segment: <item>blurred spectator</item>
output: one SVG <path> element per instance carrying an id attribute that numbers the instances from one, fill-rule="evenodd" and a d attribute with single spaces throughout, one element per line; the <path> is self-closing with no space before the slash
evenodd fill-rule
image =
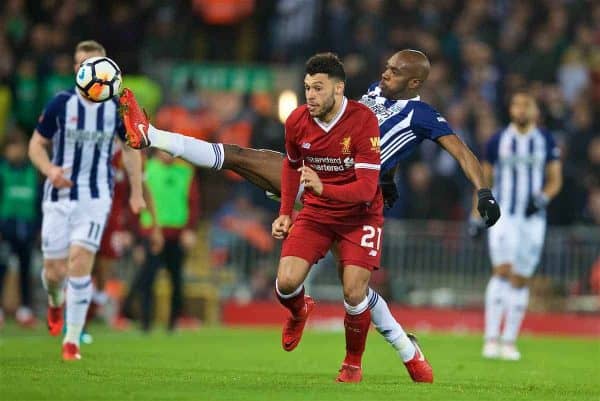
<path id="1" fill-rule="evenodd" d="M 19 64 L 15 81 L 15 98 L 14 107 L 16 120 L 21 127 L 28 133 L 32 133 L 40 113 L 41 102 L 39 97 L 40 87 L 36 72 L 36 66 L 34 60 L 30 59 L 23 59 Z"/>
<path id="2" fill-rule="evenodd" d="M 561 65 L 558 70 L 558 80 L 560 84 L 562 92 L 566 101 L 572 106 L 578 99 L 580 94 L 589 84 L 589 72 L 584 60 L 582 52 L 577 47 L 572 47 L 565 52 Z"/>
<path id="3" fill-rule="evenodd" d="M 108 302 L 108 295 L 106 291 L 107 283 L 115 273 L 114 267 L 118 260 L 124 256 L 126 252 L 134 244 L 134 231 L 131 227 L 136 227 L 136 217 L 131 211 L 129 204 L 129 184 L 122 158 L 122 152 L 117 150 L 112 161 L 114 172 L 113 200 L 100 245 L 92 272 L 92 277 L 94 281 L 94 290 L 88 314 L 88 319 L 94 318 L 99 313 L 105 318 L 111 317 L 101 313 L 103 308 Z"/>
<path id="4" fill-rule="evenodd" d="M 135 89 L 162 128 L 214 141 L 231 141 L 250 146 L 281 149 L 278 137 L 281 127 L 274 118 L 266 95 L 249 93 L 226 93 L 189 84 L 184 93 L 169 93 L 172 67 L 186 67 L 175 63 L 203 59 L 212 61 L 279 62 L 289 76 L 315 51 L 332 50 L 344 58 L 347 75 L 347 94 L 354 99 L 360 97 L 369 85 L 380 78 L 381 67 L 392 52 L 407 47 L 419 49 L 427 53 L 432 62 L 430 75 L 421 96 L 452 121 L 453 127 L 479 156 L 482 145 L 497 128 L 497 122 L 506 120 L 506 99 L 514 90 L 525 88 L 536 94 L 542 113 L 541 126 L 550 130 L 565 145 L 564 171 L 576 191 L 563 196 L 577 205 L 550 218 L 551 222 L 584 221 L 584 200 L 592 184 L 593 168 L 588 147 L 600 131 L 600 4 L 589 0 L 562 2 L 551 0 L 528 1 L 434 0 L 274 0 L 268 1 L 196 0 L 192 2 L 110 1 L 106 6 L 87 0 L 28 2 L 24 0 L 6 0 L 0 8 L 0 129 L 18 123 L 28 135 L 46 95 L 71 81 L 64 50 L 77 40 L 93 38 L 104 42 L 110 54 L 124 70 L 125 85 L 145 87 L 146 83 L 129 75 L 139 69 L 162 85 L 164 97 L 153 84 L 150 91 Z M 421 156 L 436 181 L 441 174 L 458 186 L 464 199 L 472 189 L 456 172 L 456 164 L 442 152 L 425 148 Z M 92 21 L 107 9 L 108 15 L 101 31 Z M 279 89 L 282 85 L 279 77 L 273 80 Z M 439 216 L 448 219 L 461 213 Z"/>
<path id="5" fill-rule="evenodd" d="M 143 211 L 140 217 L 140 225 L 142 234 L 145 239 L 142 246 L 143 251 L 138 253 L 140 268 L 133 283 L 132 288 L 123 308 L 125 315 L 129 315 L 134 296 L 139 295 L 141 299 L 141 324 L 144 331 L 150 330 L 153 315 L 154 283 L 158 270 L 164 266 L 168 271 L 172 282 L 171 307 L 167 328 L 170 332 L 175 329 L 177 321 L 181 317 L 184 297 L 183 288 L 183 267 L 186 256 L 196 243 L 196 232 L 199 216 L 199 189 L 194 167 L 163 152 L 156 152 L 154 156 L 146 161 L 145 166 L 146 184 L 156 212 L 157 221 L 153 221 L 149 211 Z M 164 237 L 164 244 L 156 237 Z"/>
<path id="6" fill-rule="evenodd" d="M 73 64 L 72 55 L 65 53 L 56 56 L 53 63 L 53 73 L 47 78 L 43 84 L 43 91 L 41 101 L 44 105 L 57 93 L 61 91 L 71 89 L 73 86 Z"/>
<path id="7" fill-rule="evenodd" d="M 232 60 L 236 58 L 236 51 L 241 52 L 243 46 L 238 46 L 240 42 L 245 42 L 247 38 L 242 35 L 243 29 L 242 22 L 246 20 L 252 13 L 255 6 L 255 0 L 193 0 L 193 9 L 198 12 L 206 28 L 206 42 L 208 46 L 208 58 L 214 60 Z"/>
<path id="8" fill-rule="evenodd" d="M 274 100 L 271 94 L 267 93 L 259 93 L 252 95 L 251 104 L 254 114 L 252 122 L 251 147 L 258 149 L 267 149 L 281 152 L 285 152 L 284 147 L 284 125 L 275 117 L 275 107 Z"/>
<path id="9" fill-rule="evenodd" d="M 272 60 L 282 62 L 304 62 L 309 55 L 315 52 L 316 44 L 316 35 L 318 31 L 318 19 L 320 0 L 280 0 L 276 2 L 276 12 L 271 22 L 271 38 L 272 36 L 271 56 Z"/>
<path id="10" fill-rule="evenodd" d="M 30 277 L 32 243 L 37 236 L 38 222 L 38 207 L 39 197 L 38 192 L 39 182 L 37 172 L 27 158 L 27 139 L 23 132 L 17 130 L 9 134 L 4 143 L 2 158 L 0 160 L 0 241 L 7 245 L 9 254 L 14 254 L 17 258 L 19 263 L 20 305 L 16 314 L 16 320 L 20 325 L 30 327 L 35 325 L 36 321 L 32 311 L 32 293 Z M 8 261 L 6 255 L 0 256 L 0 300 Z M 2 320 L 2 310 L 0 304 L 0 320 Z"/>
<path id="11" fill-rule="evenodd" d="M 241 183 L 237 186 L 232 199 L 223 205 L 216 213 L 213 222 L 211 241 L 211 249 L 214 265 L 218 266 L 227 264 L 231 255 L 227 255 L 227 249 L 238 248 L 247 246 L 255 252 L 267 254 L 274 249 L 275 243 L 270 231 L 270 224 L 273 216 L 264 210 L 253 205 L 250 194 L 245 183 Z M 250 277 L 250 266 L 246 265 L 241 261 L 239 274 L 243 277 Z M 247 259 L 246 263 L 251 262 Z"/>

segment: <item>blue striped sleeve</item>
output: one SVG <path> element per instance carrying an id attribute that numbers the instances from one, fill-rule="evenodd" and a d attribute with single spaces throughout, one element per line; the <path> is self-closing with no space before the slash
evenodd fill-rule
<path id="1" fill-rule="evenodd" d="M 59 129 L 59 117 L 64 114 L 65 104 L 69 97 L 69 95 L 63 92 L 57 95 L 50 100 L 45 107 L 39 118 L 35 129 L 44 137 L 50 140 Z"/>
<path id="2" fill-rule="evenodd" d="M 544 136 L 546 144 L 546 163 L 556 160 L 560 158 L 560 149 L 556 143 L 552 134 L 547 131 L 543 131 Z"/>
<path id="3" fill-rule="evenodd" d="M 418 135 L 427 139 L 435 140 L 442 136 L 453 134 L 453 130 L 442 115 L 430 106 L 423 102 L 416 102 L 415 113 L 412 124 L 414 128 L 413 129 Z"/>

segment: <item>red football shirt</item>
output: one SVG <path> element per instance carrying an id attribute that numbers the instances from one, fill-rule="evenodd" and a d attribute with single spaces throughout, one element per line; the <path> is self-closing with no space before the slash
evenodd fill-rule
<path id="1" fill-rule="evenodd" d="M 382 216 L 383 202 L 378 184 L 380 165 L 379 140 L 379 129 L 377 119 L 370 109 L 356 101 L 348 100 L 344 96 L 342 105 L 336 117 L 327 124 L 310 116 L 306 105 L 300 106 L 291 113 L 285 123 L 285 142 L 287 155 L 282 176 L 282 205 L 279 214 L 290 214 L 297 193 L 299 174 L 293 174 L 303 164 L 316 171 L 324 186 L 323 194 L 318 195 L 306 190 L 302 198 L 304 206 L 302 213 L 313 216 L 321 221 L 339 222 L 350 217 L 358 223 L 361 217 Z"/>

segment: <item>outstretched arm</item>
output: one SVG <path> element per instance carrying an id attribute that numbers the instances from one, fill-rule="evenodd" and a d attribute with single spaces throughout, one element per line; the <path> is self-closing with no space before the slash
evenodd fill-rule
<path id="1" fill-rule="evenodd" d="M 485 181 L 483 171 L 481 165 L 476 157 L 462 140 L 455 134 L 442 136 L 437 140 L 440 145 L 457 160 L 466 176 L 467 176 L 477 191 L 483 188 L 488 188 Z"/>
<path id="2" fill-rule="evenodd" d="M 457 135 L 452 134 L 443 136 L 438 139 L 438 143 L 456 159 L 467 177 L 475 187 L 477 199 L 477 209 L 486 226 L 490 227 L 500 218 L 500 209 L 487 184 L 481 165 L 476 157 Z"/>

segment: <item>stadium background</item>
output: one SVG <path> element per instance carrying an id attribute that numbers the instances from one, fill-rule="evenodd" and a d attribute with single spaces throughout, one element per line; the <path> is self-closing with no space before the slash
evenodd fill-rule
<path id="1" fill-rule="evenodd" d="M 378 80 L 386 59 L 397 49 L 414 48 L 426 52 L 433 66 L 421 96 L 447 118 L 450 124 L 478 156 L 487 138 L 507 123 L 506 99 L 513 89 L 527 87 L 540 102 L 543 126 L 551 130 L 561 147 L 564 166 L 564 188 L 548 210 L 550 230 L 540 272 L 535 281 L 531 308 L 539 311 L 596 312 L 600 309 L 600 56 L 600 3 L 582 0 L 564 1 L 455 0 L 435 1 L 256 0 L 136 1 L 39 1 L 7 0 L 0 9 L 0 138 L 20 130 L 29 137 L 45 102 L 56 92 L 73 86 L 72 55 L 75 43 L 87 39 L 99 40 L 123 70 L 125 86 L 133 87 L 158 127 L 214 141 L 278 150 L 284 148 L 281 117 L 294 101 L 302 102 L 302 69 L 304 60 L 316 51 L 332 50 L 343 58 L 348 75 L 347 95 L 357 99 L 372 82 Z M 464 223 L 470 211 L 471 189 L 455 160 L 429 142 L 398 173 L 400 200 L 388 214 L 383 272 L 374 278 L 374 285 L 389 298 L 406 305 L 421 306 L 479 308 L 489 269 L 485 241 L 468 239 Z M 199 170 L 200 210 L 197 245 L 187 260 L 185 272 L 185 313 L 210 323 L 222 320 L 233 323 L 252 312 L 237 306 L 241 302 L 270 300 L 279 246 L 268 233 L 278 205 L 266 199 L 262 193 L 233 175 Z M 312 291 L 321 299 L 339 300 L 340 293 L 332 263 L 327 259 L 311 278 Z M 126 249 L 115 270 L 108 290 L 115 299 L 123 295 L 120 283 L 128 283 L 134 273 L 131 250 Z M 13 257 L 2 301 L 8 313 L 18 307 L 16 265 Z M 166 318 L 169 284 L 162 275 L 156 287 L 158 320 Z M 32 280 L 40 313 L 45 305 L 39 282 L 39 253 L 33 267 Z M 473 323 L 460 323 L 476 328 L 480 323 L 478 312 Z M 117 301 L 105 313 L 115 316 Z M 441 327 L 453 327 L 448 317 Z"/>

